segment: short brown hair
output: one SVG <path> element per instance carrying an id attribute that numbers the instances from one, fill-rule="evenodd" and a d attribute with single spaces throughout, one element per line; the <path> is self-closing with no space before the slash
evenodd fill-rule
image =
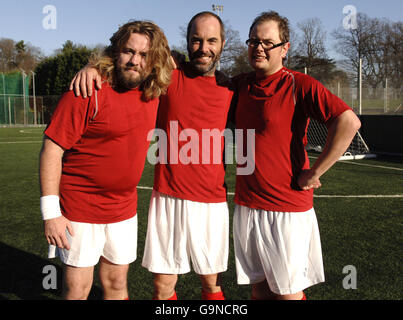
<path id="1" fill-rule="evenodd" d="M 131 21 L 120 27 L 118 31 L 110 38 L 110 44 L 105 50 L 102 56 L 93 58 L 89 63 L 96 67 L 107 80 L 113 84 L 116 80 L 114 74 L 115 64 L 123 48 L 129 39 L 132 33 L 136 33 L 144 35 L 148 37 L 150 42 L 150 48 L 147 54 L 147 65 L 152 69 L 150 74 L 141 85 L 146 100 L 154 99 L 165 93 L 170 82 L 173 65 L 171 61 L 171 54 L 167 40 L 162 30 L 157 25 L 150 21 Z"/>
<path id="2" fill-rule="evenodd" d="M 202 12 L 201 12 L 192 17 L 188 24 L 187 29 L 187 33 L 186 38 L 187 42 L 189 41 L 189 37 L 192 26 L 195 20 L 200 17 L 210 16 L 216 18 L 218 21 L 220 25 L 220 34 L 222 42 L 226 41 L 225 40 L 225 29 L 224 24 L 219 16 L 209 11 L 204 11 Z"/>
<path id="3" fill-rule="evenodd" d="M 277 12 L 273 11 L 267 11 L 269 12 L 265 12 L 261 13 L 258 17 L 256 17 L 251 26 L 249 32 L 249 36 L 255 26 L 268 21 L 275 21 L 278 23 L 279 33 L 280 38 L 281 42 L 289 42 L 290 38 L 290 34 L 289 25 L 288 19 L 279 15 Z"/>

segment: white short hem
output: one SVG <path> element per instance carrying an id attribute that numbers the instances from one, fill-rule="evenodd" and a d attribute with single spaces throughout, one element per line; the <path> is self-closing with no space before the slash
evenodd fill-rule
<path id="1" fill-rule="evenodd" d="M 66 236 L 70 246 L 70 250 L 62 249 L 52 245 L 49 245 L 48 259 L 59 257 L 62 263 L 69 266 L 78 267 L 91 267 L 97 265 L 102 257 L 114 264 L 119 265 L 127 265 L 133 262 L 137 259 L 137 214 L 129 219 L 115 223 L 107 224 L 93 224 L 70 221 L 74 231 L 73 238 L 66 230 Z"/>
<path id="2" fill-rule="evenodd" d="M 237 281 L 239 285 L 255 284 L 266 280 L 272 292 L 280 295 L 296 293 L 324 281 L 324 274 L 319 232 L 315 213 L 313 209 L 303 212 L 275 212 L 253 209 L 237 205 L 236 204 L 233 223 L 234 231 L 235 262 L 237 271 Z"/>
<path id="3" fill-rule="evenodd" d="M 205 203 L 175 198 L 158 192 L 154 190 L 150 200 L 147 231 L 142 266 L 154 273 L 177 274 L 189 273 L 192 268 L 198 275 L 216 274 L 227 270 L 229 246 L 229 217 L 228 206 L 226 202 L 218 203 Z"/>

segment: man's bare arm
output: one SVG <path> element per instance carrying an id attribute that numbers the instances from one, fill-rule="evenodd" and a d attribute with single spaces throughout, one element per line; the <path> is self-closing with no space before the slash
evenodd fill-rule
<path id="1" fill-rule="evenodd" d="M 76 74 L 70 83 L 69 90 L 74 90 L 75 96 L 80 96 L 80 91 L 84 99 L 87 97 L 87 93 L 88 91 L 88 96 L 92 96 L 93 84 L 94 80 L 96 89 L 101 89 L 102 85 L 102 80 L 101 76 L 99 72 L 96 68 L 91 65 L 87 65 Z"/>
<path id="2" fill-rule="evenodd" d="M 306 170 L 302 171 L 298 178 L 298 184 L 304 191 L 312 188 L 317 188 L 321 186 L 319 179 L 325 172 L 331 168 L 334 164 L 343 154 L 350 144 L 361 125 L 360 121 L 352 110 L 347 110 L 337 117 L 333 122 L 329 128 L 325 148 L 310 170 Z"/>
<path id="3" fill-rule="evenodd" d="M 70 221 L 60 214 L 59 215 L 60 210 L 58 201 L 59 193 L 59 188 L 62 169 L 62 159 L 64 151 L 61 147 L 48 138 L 45 137 L 40 154 L 40 166 L 39 170 L 41 195 L 41 209 L 44 216 L 44 228 L 45 236 L 49 244 L 55 245 L 61 248 L 69 249 L 70 247 L 66 237 L 66 228 L 73 237 L 74 233 Z"/>

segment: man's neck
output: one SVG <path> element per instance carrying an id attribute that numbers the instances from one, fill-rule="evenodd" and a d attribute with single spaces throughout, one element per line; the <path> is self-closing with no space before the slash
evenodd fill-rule
<path id="1" fill-rule="evenodd" d="M 276 73 L 283 68 L 283 65 L 281 65 L 277 67 L 276 68 L 264 71 L 256 70 L 255 71 L 256 77 L 259 78 L 265 78 L 270 76 Z"/>
<path id="2" fill-rule="evenodd" d="M 206 73 L 201 73 L 194 70 L 190 64 L 187 64 L 184 68 L 184 69 L 189 76 L 194 77 L 213 77 L 215 76 L 216 68 L 215 66 L 213 69 Z"/>

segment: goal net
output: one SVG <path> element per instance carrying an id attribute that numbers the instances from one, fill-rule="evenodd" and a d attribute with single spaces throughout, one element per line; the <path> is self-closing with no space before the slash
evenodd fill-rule
<path id="1" fill-rule="evenodd" d="M 327 128 L 324 124 L 317 121 L 311 118 L 310 121 L 307 132 L 307 143 L 306 150 L 309 151 L 321 152 L 324 148 L 326 142 L 327 132 Z M 370 158 L 374 158 L 377 156 L 375 154 L 371 154 L 369 149 L 367 145 L 358 130 L 356 134 L 347 150 L 339 160 L 348 160 Z"/>

